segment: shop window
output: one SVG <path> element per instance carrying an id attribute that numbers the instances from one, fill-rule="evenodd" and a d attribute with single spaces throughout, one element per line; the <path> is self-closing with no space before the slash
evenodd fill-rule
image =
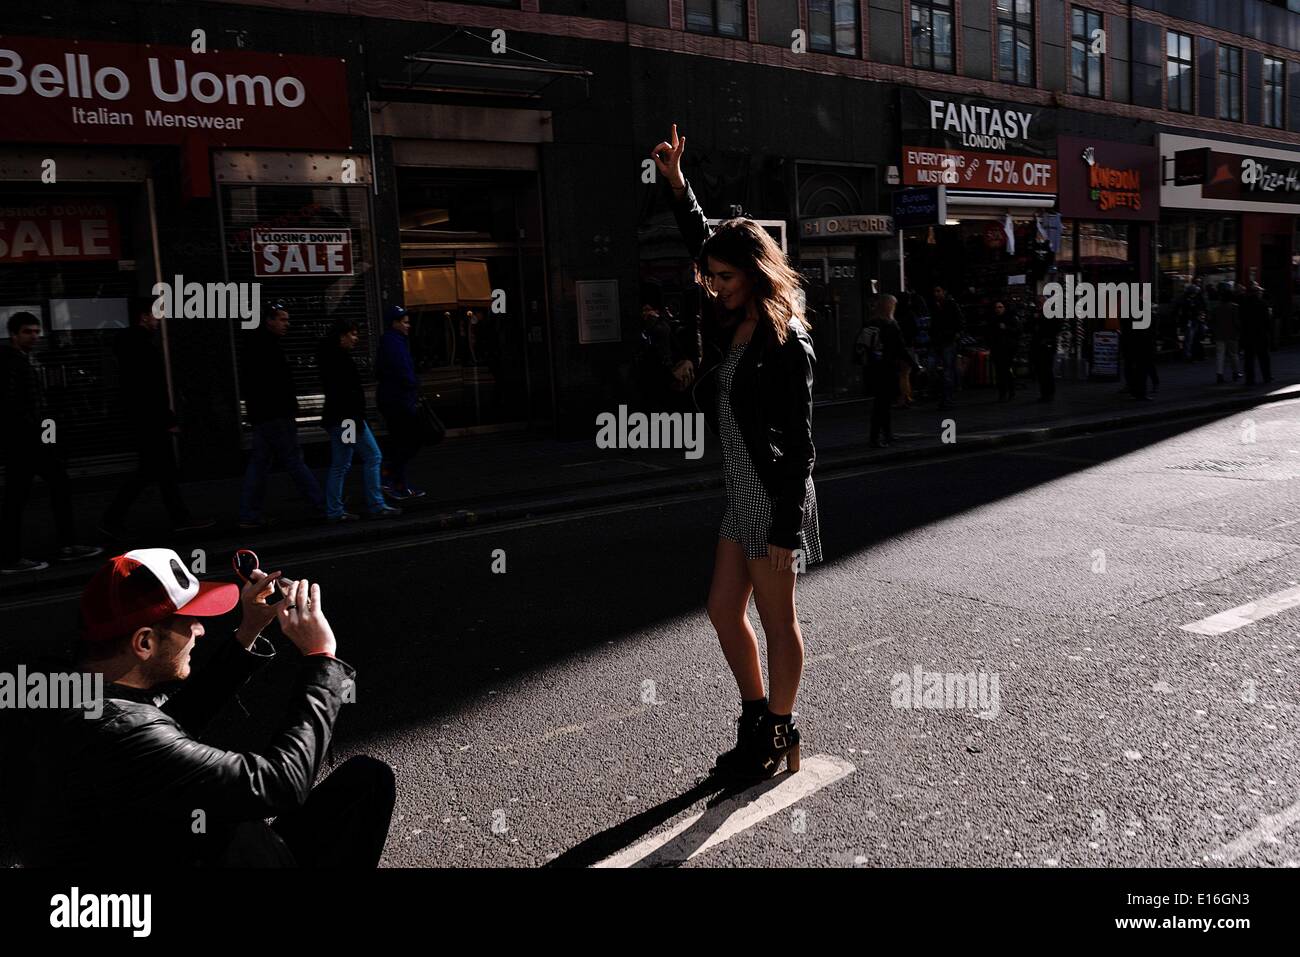
<path id="1" fill-rule="evenodd" d="M 1285 61 L 1265 56 L 1263 60 L 1263 125 L 1274 128 L 1284 128 L 1285 76 Z"/>
<path id="2" fill-rule="evenodd" d="M 40 320 L 42 334 L 32 358 L 45 392 L 46 413 L 58 423 L 58 447 L 75 466 L 108 470 L 129 460 L 129 424 L 136 411 L 123 406 L 114 344 L 119 333 L 128 326 L 130 297 L 144 294 L 152 281 L 151 248 L 145 240 L 149 213 L 143 189 L 133 185 L 97 184 L 57 185 L 45 193 L 11 192 L 7 186 L 0 190 L 0 254 L 0 323 L 17 311 L 29 311 Z M 0 324 L 0 339 L 8 336 L 6 327 Z"/>
<path id="3" fill-rule="evenodd" d="M 1220 44 L 1218 48 L 1218 83 L 1217 87 L 1218 105 L 1218 118 L 1227 120 L 1242 121 L 1242 87 L 1241 48 Z"/>
<path id="4" fill-rule="evenodd" d="M 1163 216 L 1158 228 L 1159 302 L 1164 305 L 1176 302 L 1186 286 L 1194 280 L 1204 288 L 1226 281 L 1235 281 L 1237 277 L 1237 256 L 1239 232 L 1238 217 L 1231 215 L 1169 215 Z"/>
<path id="5" fill-rule="evenodd" d="M 910 20 L 912 51 L 912 66 L 944 72 L 953 72 L 955 68 L 954 45 L 954 20 L 952 0 L 912 0 Z"/>
<path id="6" fill-rule="evenodd" d="M 1033 42 L 1033 0 L 997 0 L 998 26 L 998 59 L 999 79 L 1004 82 L 1021 85 L 1034 85 Z"/>
<path id="7" fill-rule="evenodd" d="M 1072 9 L 1071 28 L 1071 67 L 1070 90 L 1073 94 L 1100 98 L 1104 96 L 1104 55 L 1100 52 L 1093 52 L 1095 48 L 1100 49 L 1096 42 L 1100 31 L 1104 30 L 1102 13 L 1075 5 Z"/>
<path id="8" fill-rule="evenodd" d="M 1167 108 L 1174 112 L 1191 113 L 1194 109 L 1194 96 L 1193 49 L 1192 38 L 1188 35 L 1168 30 L 1166 34 L 1166 56 Z"/>
<path id="9" fill-rule="evenodd" d="M 746 5 L 744 0 L 685 0 L 686 29 L 692 32 L 705 33 L 734 38 L 744 38 L 746 34 Z"/>
<path id="10" fill-rule="evenodd" d="M 808 0 L 809 44 L 811 49 L 820 52 L 834 53 L 842 55 L 856 55 L 858 51 L 858 0 Z"/>

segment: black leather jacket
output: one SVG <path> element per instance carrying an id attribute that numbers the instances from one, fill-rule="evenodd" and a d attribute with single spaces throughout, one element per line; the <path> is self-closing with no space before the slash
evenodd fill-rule
<path id="1" fill-rule="evenodd" d="M 304 804 L 324 760 L 343 699 L 344 682 L 355 674 L 349 664 L 324 656 L 304 656 L 298 664 L 295 689 L 273 735 L 258 751 L 233 752 L 205 745 L 197 737 L 242 685 L 275 651 L 268 640 L 260 637 L 248 651 L 231 637 L 223 637 L 210 659 L 171 695 L 112 684 L 105 686 L 102 714 L 93 720 L 83 711 L 22 712 L 32 717 L 19 745 L 6 757 L 6 786 L 22 791 L 6 795 L 22 862 L 28 866 L 75 865 L 187 866 L 214 857 L 236 823 L 270 817 Z"/>
<path id="2" fill-rule="evenodd" d="M 806 326 L 795 318 L 784 343 L 778 343 L 764 322 L 758 324 L 733 378 L 729 401 L 752 461 L 773 503 L 768 543 L 789 549 L 800 548 L 808 479 L 816 457 L 811 428 L 815 354 Z M 711 300 L 701 296 L 695 339 L 696 381 L 691 394 L 714 434 L 719 434 L 716 369 L 729 348 L 732 329 L 722 327 L 713 313 Z M 682 198 L 673 197 L 670 204 L 691 257 L 699 261 L 704 243 L 712 231 L 688 181 Z"/>

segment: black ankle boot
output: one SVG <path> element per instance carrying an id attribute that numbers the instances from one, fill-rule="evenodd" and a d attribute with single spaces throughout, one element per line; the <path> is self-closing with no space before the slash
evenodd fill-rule
<path id="1" fill-rule="evenodd" d="M 791 715 L 776 715 L 767 710 L 760 718 L 752 746 L 736 764 L 735 773 L 746 778 L 766 779 L 778 774 L 783 758 L 790 773 L 798 772 L 800 765 L 800 733 Z"/>
<path id="2" fill-rule="evenodd" d="M 715 771 L 724 771 L 736 766 L 744 755 L 755 745 L 760 721 L 763 714 L 767 713 L 767 698 L 763 697 L 752 701 L 742 700 L 742 713 L 737 719 L 737 741 L 734 747 L 717 758 L 715 764 Z"/>

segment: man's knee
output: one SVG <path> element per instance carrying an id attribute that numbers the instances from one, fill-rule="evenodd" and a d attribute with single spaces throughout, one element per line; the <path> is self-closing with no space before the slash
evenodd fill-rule
<path id="1" fill-rule="evenodd" d="M 395 771 L 387 762 L 367 755 L 354 755 L 343 762 L 329 777 L 338 776 L 347 781 L 354 787 L 365 790 L 372 794 L 376 800 L 391 806 L 395 803 L 396 793 Z"/>

